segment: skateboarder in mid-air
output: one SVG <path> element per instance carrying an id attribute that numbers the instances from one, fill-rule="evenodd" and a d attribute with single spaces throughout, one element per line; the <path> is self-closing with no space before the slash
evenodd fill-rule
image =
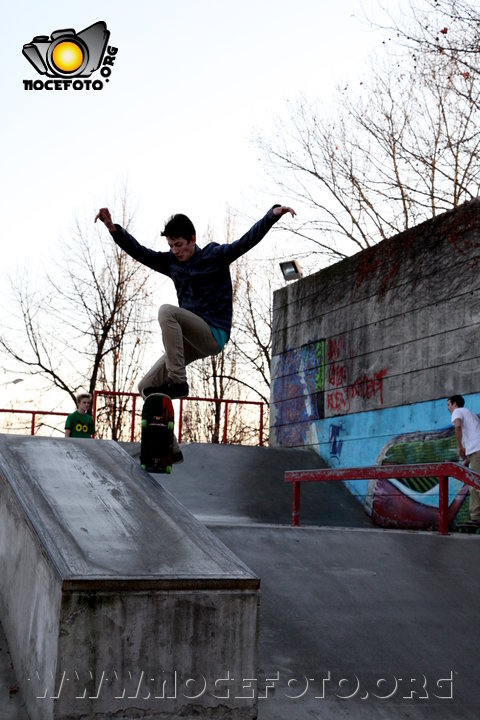
<path id="1" fill-rule="evenodd" d="M 101 207 L 94 220 L 101 220 L 109 231 L 117 245 L 135 259 L 154 270 L 168 276 L 173 280 L 177 294 L 179 306 L 161 305 L 158 316 L 165 352 L 140 381 L 138 388 L 144 398 L 153 393 L 163 393 L 172 398 L 186 397 L 189 391 L 185 367 L 194 360 L 214 355 L 222 351 L 230 335 L 232 316 L 232 288 L 229 265 L 260 242 L 277 221 L 287 213 L 296 214 L 292 208 L 275 204 L 260 221 L 256 223 L 240 239 L 228 244 L 209 243 L 202 248 L 197 245 L 195 227 L 189 218 L 182 214 L 173 215 L 167 222 L 161 234 L 168 239 L 169 251 L 155 251 L 142 246 L 123 227 L 113 223 L 109 209 Z M 182 453 L 175 444 L 173 462 L 182 462 Z"/>

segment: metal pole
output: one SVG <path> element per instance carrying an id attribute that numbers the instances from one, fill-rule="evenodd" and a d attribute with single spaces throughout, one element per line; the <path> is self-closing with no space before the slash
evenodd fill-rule
<path id="1" fill-rule="evenodd" d="M 263 418 L 264 414 L 263 403 L 262 401 L 260 404 L 260 424 L 259 441 L 259 445 L 263 447 Z"/>
<path id="2" fill-rule="evenodd" d="M 439 479 L 439 534 L 444 535 L 449 535 L 448 528 L 448 476 L 441 476 Z"/>
<path id="3" fill-rule="evenodd" d="M 96 426 L 96 421 L 97 401 L 97 393 L 99 392 L 95 390 L 93 395 L 92 414 L 92 415 L 94 422 L 95 428 Z"/>
<path id="4" fill-rule="evenodd" d="M 132 412 L 131 433 L 131 442 L 134 442 L 135 432 L 135 426 L 136 406 L 136 402 L 137 396 L 133 394 Z"/>
<path id="5" fill-rule="evenodd" d="M 229 401 L 225 399 L 225 409 L 224 426 L 223 439 L 223 443 L 226 444 L 227 442 L 228 419 L 228 409 Z"/>
<path id="6" fill-rule="evenodd" d="M 300 494 L 300 487 L 301 483 L 293 480 L 292 487 L 293 492 L 292 497 L 292 520 L 291 522 L 292 526 L 297 527 L 300 525 L 299 516 Z"/>

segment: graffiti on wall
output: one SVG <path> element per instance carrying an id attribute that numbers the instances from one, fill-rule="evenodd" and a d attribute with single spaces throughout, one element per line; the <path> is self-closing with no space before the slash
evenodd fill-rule
<path id="1" fill-rule="evenodd" d="M 358 409 L 358 402 L 354 407 L 354 401 L 359 399 L 363 406 L 372 404 L 377 407 L 384 405 L 384 378 L 387 373 L 387 368 L 382 368 L 371 373 L 363 372 L 355 375 L 354 365 L 356 361 L 356 357 L 354 351 L 348 347 L 346 334 L 327 339 L 327 384 L 325 396 L 326 408 L 326 415 L 338 414 L 343 415 Z"/>
<path id="2" fill-rule="evenodd" d="M 345 334 L 330 338 L 322 338 L 297 349 L 290 350 L 277 357 L 272 388 L 272 398 L 275 409 L 275 427 L 309 422 L 331 416 L 344 415 L 369 409 L 376 409 L 383 406 L 385 393 L 384 380 L 387 374 L 387 368 L 373 369 L 369 371 L 359 371 L 359 361 L 354 352 L 348 345 L 348 337 Z"/>
<path id="3" fill-rule="evenodd" d="M 276 443 L 286 446 L 318 445 L 321 455 L 333 465 L 348 466 L 361 464 L 414 463 L 457 459 L 455 438 L 450 427 L 439 431 L 420 432 L 412 429 L 412 423 L 424 422 L 427 428 L 440 410 L 429 403 L 405 407 L 384 407 L 386 367 L 355 375 L 358 366 L 355 355 L 348 348 L 346 335 L 330 339 L 324 338 L 293 351 L 280 358 L 282 374 L 274 375 L 274 415 L 273 430 Z M 438 520 L 438 478 L 410 478 L 361 483 L 349 489 L 356 495 L 376 524 L 388 527 L 425 529 L 433 527 Z M 449 484 L 449 519 L 453 522 L 468 515 L 468 488 L 450 479 Z M 397 433 L 401 426 L 403 434 Z"/>
<path id="4" fill-rule="evenodd" d="M 271 420 L 278 438 L 281 434 L 281 444 L 288 446 L 300 446 L 305 444 L 307 433 L 315 421 L 324 418 L 324 411 L 325 367 L 326 359 L 325 340 L 321 339 L 296 349 L 288 351 L 274 358 L 274 367 L 272 367 L 272 407 Z"/>
<path id="5" fill-rule="evenodd" d="M 340 460 L 342 450 L 343 446 L 343 440 L 340 436 L 343 428 L 343 421 L 338 422 L 330 424 L 329 434 L 330 450 L 330 457 L 335 459 Z"/>
<path id="6" fill-rule="evenodd" d="M 437 477 L 412 477 L 410 478 L 370 481 L 365 502 L 365 506 L 375 524 L 385 527 L 417 529 L 430 529 L 438 527 L 438 505 L 439 483 Z M 458 461 L 457 444 L 453 429 L 449 427 L 440 431 L 407 433 L 394 438 L 385 444 L 377 459 L 377 464 L 413 464 L 431 462 Z M 449 522 L 462 522 L 468 519 L 468 487 L 459 481 L 449 477 Z"/>
<path id="7" fill-rule="evenodd" d="M 326 395 L 327 410 L 327 414 L 347 414 L 353 411 L 353 401 L 358 398 L 365 403 L 372 400 L 378 405 L 384 405 L 383 380 L 387 373 L 387 369 L 383 368 L 379 371 L 375 372 L 370 376 L 365 373 L 357 377 L 349 384 L 329 390 Z"/>

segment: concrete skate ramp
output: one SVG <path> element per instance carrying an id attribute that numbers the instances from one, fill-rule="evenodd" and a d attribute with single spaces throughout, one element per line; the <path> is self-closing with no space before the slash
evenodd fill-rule
<path id="1" fill-rule="evenodd" d="M 226 668 L 239 673 L 255 673 L 258 592 L 259 580 L 245 565 L 114 442 L 0 435 L 0 614 L 18 678 L 31 716 L 38 720 L 67 717 L 114 715 L 127 718 L 132 707 L 160 718 L 178 713 L 187 715 L 189 701 L 179 695 L 153 704 L 145 689 L 139 697 L 120 690 L 126 674 L 136 686 L 142 671 L 159 680 L 159 674 L 180 671 L 191 677 L 221 677 Z M 205 693 L 195 700 L 195 716 L 207 716 L 216 702 Z M 100 678 L 109 676 L 109 691 L 95 699 Z M 254 717 L 254 703 L 247 704 L 236 717 Z M 87 678 L 94 684 L 85 692 Z M 53 701 L 60 686 L 63 692 Z M 74 684 L 73 671 L 80 686 Z"/>
<path id="2" fill-rule="evenodd" d="M 172 475 L 164 478 L 161 483 L 202 522 L 226 522 L 233 524 L 245 522 L 291 524 L 292 486 L 284 482 L 284 470 L 320 468 L 324 466 L 322 459 L 312 450 L 191 443 L 182 446 L 185 462 L 174 467 Z M 307 524 L 353 527 L 371 527 L 370 520 L 359 503 L 342 483 L 305 483 L 302 488 L 301 511 L 301 525 Z M 131 452 L 138 452 L 130 447 Z"/>

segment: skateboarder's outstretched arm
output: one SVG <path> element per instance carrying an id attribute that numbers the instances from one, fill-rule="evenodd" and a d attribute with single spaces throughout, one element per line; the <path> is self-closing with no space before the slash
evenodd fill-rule
<path id="1" fill-rule="evenodd" d="M 229 264 L 236 260 L 242 255 L 250 250 L 254 247 L 261 241 L 276 222 L 285 214 L 290 213 L 293 217 L 297 214 L 291 207 L 280 205 L 274 205 L 263 218 L 258 221 L 240 238 L 231 243 L 227 243 L 218 246 L 218 254 L 224 257 Z"/>
<path id="2" fill-rule="evenodd" d="M 143 246 L 122 227 L 113 223 L 110 212 L 108 208 L 101 208 L 95 217 L 95 223 L 99 218 L 111 233 L 113 238 L 117 245 L 135 259 L 150 268 L 156 271 L 170 276 L 169 270 L 170 252 L 157 252 Z"/>
<path id="3" fill-rule="evenodd" d="M 281 218 L 284 214 L 289 213 L 294 217 L 296 214 L 295 209 L 294 211 L 291 207 L 280 205 L 276 205 L 273 209 L 273 214 Z"/>
<path id="4" fill-rule="evenodd" d="M 110 232 L 115 232 L 116 228 L 112 220 L 110 212 L 108 208 L 101 208 L 97 214 L 95 218 L 95 223 L 98 219 L 102 221 Z"/>

